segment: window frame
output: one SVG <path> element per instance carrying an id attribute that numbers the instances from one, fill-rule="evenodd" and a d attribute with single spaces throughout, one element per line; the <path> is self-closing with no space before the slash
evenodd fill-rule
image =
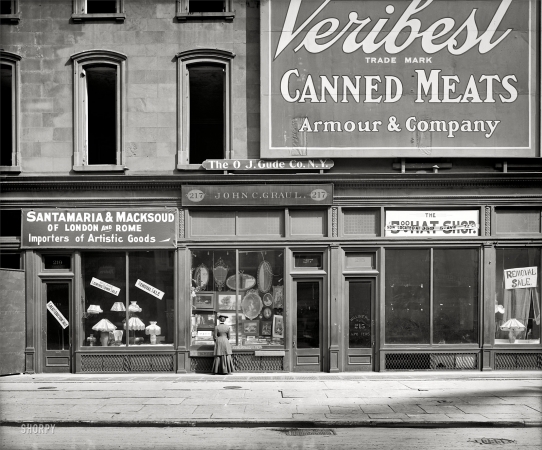
<path id="1" fill-rule="evenodd" d="M 74 153 L 73 168 L 74 172 L 118 171 L 122 172 L 127 169 L 125 165 L 124 139 L 124 132 L 126 116 L 126 63 L 127 55 L 109 50 L 91 50 L 78 53 L 71 56 L 74 66 Z M 86 112 L 83 103 L 86 93 L 86 83 L 84 75 L 85 66 L 97 64 L 112 65 L 116 67 L 117 78 L 116 97 L 116 164 L 88 164 L 88 150 L 85 145 L 85 133 Z"/>
<path id="2" fill-rule="evenodd" d="M 224 139 L 225 143 L 224 148 L 224 159 L 228 159 L 231 157 L 232 147 L 231 139 L 232 133 L 232 106 L 231 97 L 232 61 L 236 54 L 225 50 L 213 49 L 196 49 L 176 53 L 178 72 L 178 93 L 177 110 L 179 110 L 177 128 L 177 169 L 182 170 L 193 170 L 202 168 L 201 164 L 191 164 L 189 160 L 190 150 L 190 106 L 189 65 L 210 64 L 223 66 L 225 73 L 225 96 Z"/>
<path id="3" fill-rule="evenodd" d="M 81 11 L 86 11 L 87 0 L 73 0 L 73 12 L 71 16 L 72 21 L 75 23 L 91 20 L 109 20 L 113 19 L 117 22 L 123 22 L 126 18 L 125 10 L 124 5 L 124 0 L 116 0 L 116 5 L 117 13 L 100 13 L 88 14 Z"/>
<path id="4" fill-rule="evenodd" d="M 382 304 L 380 308 L 381 320 L 381 329 L 380 334 L 382 341 L 382 349 L 404 349 L 409 347 L 413 347 L 427 349 L 444 349 L 448 350 L 457 347 L 462 349 L 473 348 L 479 348 L 482 344 L 484 324 L 483 308 L 485 303 L 483 296 L 483 255 L 482 250 L 479 246 L 473 245 L 460 245 L 456 246 L 434 245 L 429 246 L 415 246 L 401 247 L 393 246 L 385 248 L 382 263 L 384 267 L 384 276 L 382 282 Z M 429 309 L 429 343 L 395 343 L 386 341 L 386 289 L 388 281 L 387 279 L 386 260 L 389 257 L 388 250 L 429 250 L 429 301 L 428 305 Z M 477 251 L 478 264 L 477 273 L 478 278 L 477 303 L 475 310 L 477 315 L 476 326 L 476 341 L 468 343 L 441 343 L 435 342 L 434 337 L 435 313 L 434 309 L 435 293 L 435 284 L 434 271 L 435 265 L 434 250 L 457 250 L 459 249 Z"/>
<path id="5" fill-rule="evenodd" d="M 0 50 L 0 63 L 12 67 L 12 108 L 12 148 L 11 152 L 12 158 L 11 166 L 4 165 L 0 166 L 0 173 L 7 172 L 12 172 L 19 173 L 22 171 L 21 166 L 20 141 L 20 62 L 22 58 L 20 55 L 10 52 Z"/>
<path id="6" fill-rule="evenodd" d="M 0 14 L 0 21 L 9 23 L 18 24 L 21 18 L 21 16 L 19 8 L 19 0 L 11 0 L 12 8 L 12 13 L 10 14 Z"/>
<path id="7" fill-rule="evenodd" d="M 189 12 L 189 6 L 190 0 L 176 0 L 177 7 L 176 8 L 176 19 L 179 21 L 193 20 L 216 19 L 223 19 L 227 21 L 233 21 L 235 16 L 235 12 L 233 9 L 233 0 L 224 0 L 225 4 L 225 12 Z"/>

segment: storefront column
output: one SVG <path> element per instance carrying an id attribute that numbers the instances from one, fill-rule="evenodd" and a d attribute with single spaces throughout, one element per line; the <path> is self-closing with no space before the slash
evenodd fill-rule
<path id="1" fill-rule="evenodd" d="M 494 324 L 496 292 L 495 287 L 495 278 L 496 256 L 495 248 L 493 244 L 486 241 L 483 245 L 483 298 L 482 317 L 480 321 L 482 328 L 482 362 L 481 366 L 483 371 L 488 371 L 493 370 L 492 352 L 493 342 L 493 338 L 495 334 Z"/>
<path id="2" fill-rule="evenodd" d="M 332 245 L 330 251 L 330 269 L 329 273 L 330 291 L 330 313 L 329 317 L 330 323 L 330 335 L 329 358 L 329 372 L 339 372 L 340 350 L 340 336 L 342 335 L 341 322 L 341 307 L 342 303 L 340 295 L 340 285 L 337 273 L 340 273 L 340 248 L 336 245 Z"/>
<path id="3" fill-rule="evenodd" d="M 177 345 L 177 373 L 186 373 L 190 371 L 189 347 L 190 343 L 189 331 L 191 312 L 191 302 L 189 288 L 191 284 L 189 279 L 191 259 L 189 250 L 185 248 L 179 248 L 177 252 L 177 270 L 175 275 L 176 291 L 176 319 L 177 325 L 176 329 L 177 333 L 176 341 Z"/>
<path id="4" fill-rule="evenodd" d="M 32 374 L 36 372 L 37 368 L 37 360 L 36 362 L 37 348 L 36 340 L 39 332 L 36 328 L 36 314 L 39 309 L 35 303 L 37 297 L 36 292 L 37 287 L 36 284 L 37 277 L 35 263 L 35 256 L 33 251 L 28 250 L 25 255 L 25 264 L 26 284 L 25 288 L 26 294 L 26 337 L 25 360 L 25 373 Z"/>

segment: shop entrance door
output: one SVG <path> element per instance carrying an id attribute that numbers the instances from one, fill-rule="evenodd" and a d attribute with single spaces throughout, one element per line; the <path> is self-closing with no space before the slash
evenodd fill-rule
<path id="1" fill-rule="evenodd" d="M 71 282 L 67 281 L 48 281 L 44 283 L 44 290 L 42 310 L 42 344 L 44 360 L 43 361 L 43 372 L 64 373 L 69 373 L 71 369 L 71 329 L 72 325 L 70 322 Z"/>
<path id="2" fill-rule="evenodd" d="M 366 278 L 354 278 L 346 280 L 346 291 L 348 298 L 345 306 L 346 308 L 347 328 L 343 345 L 346 350 L 346 362 L 345 367 L 346 371 L 374 371 L 375 328 L 374 306 L 375 290 L 375 280 Z"/>
<path id="3" fill-rule="evenodd" d="M 322 280 L 294 280 L 294 312 L 295 316 L 293 322 L 293 353 L 294 357 L 293 370 L 300 372 L 317 372 L 322 371 L 322 342 L 323 338 L 322 327 Z"/>

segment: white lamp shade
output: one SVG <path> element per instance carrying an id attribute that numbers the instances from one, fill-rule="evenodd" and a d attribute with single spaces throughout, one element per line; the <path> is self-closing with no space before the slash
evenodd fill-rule
<path id="1" fill-rule="evenodd" d="M 128 329 L 131 330 L 139 330 L 137 331 L 145 330 L 145 326 L 143 322 L 137 317 L 133 317 L 129 319 L 128 325 Z M 126 324 L 124 324 L 124 328 L 126 328 Z"/>
<path id="2" fill-rule="evenodd" d="M 500 326 L 501 331 L 520 331 L 525 329 L 526 327 L 521 322 L 514 318 L 509 320 Z"/>
<path id="3" fill-rule="evenodd" d="M 122 312 L 127 310 L 126 309 L 124 303 L 120 302 L 115 302 L 112 307 L 111 310 L 112 311 Z"/>
<path id="4" fill-rule="evenodd" d="M 149 326 L 146 327 L 145 332 L 146 335 L 160 335 L 161 333 L 161 329 L 156 323 L 156 322 L 151 321 Z"/>
<path id="5" fill-rule="evenodd" d="M 92 327 L 93 330 L 105 332 L 110 332 L 116 330 L 117 327 L 113 324 L 107 319 L 102 319 L 96 324 Z"/>

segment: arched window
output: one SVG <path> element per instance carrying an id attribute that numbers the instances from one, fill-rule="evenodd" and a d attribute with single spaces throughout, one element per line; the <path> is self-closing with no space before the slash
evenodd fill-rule
<path id="1" fill-rule="evenodd" d="M 92 50 L 73 55 L 74 71 L 74 171 L 101 171 L 124 170 L 124 156 L 125 88 L 125 65 L 126 55 L 108 50 Z"/>
<path id="2" fill-rule="evenodd" d="M 235 55 L 229 51 L 200 49 L 182 52 L 177 55 L 179 67 L 179 100 L 178 151 L 178 169 L 199 168 L 202 162 L 208 159 L 228 159 L 231 155 L 231 61 Z"/>
<path id="3" fill-rule="evenodd" d="M 21 56 L 10 52 L 0 51 L 0 105 L 1 109 L 0 114 L 0 129 L 2 130 L 0 134 L 0 172 L 20 172 L 19 127 L 20 115 L 19 98 L 20 82 L 19 63 Z"/>

